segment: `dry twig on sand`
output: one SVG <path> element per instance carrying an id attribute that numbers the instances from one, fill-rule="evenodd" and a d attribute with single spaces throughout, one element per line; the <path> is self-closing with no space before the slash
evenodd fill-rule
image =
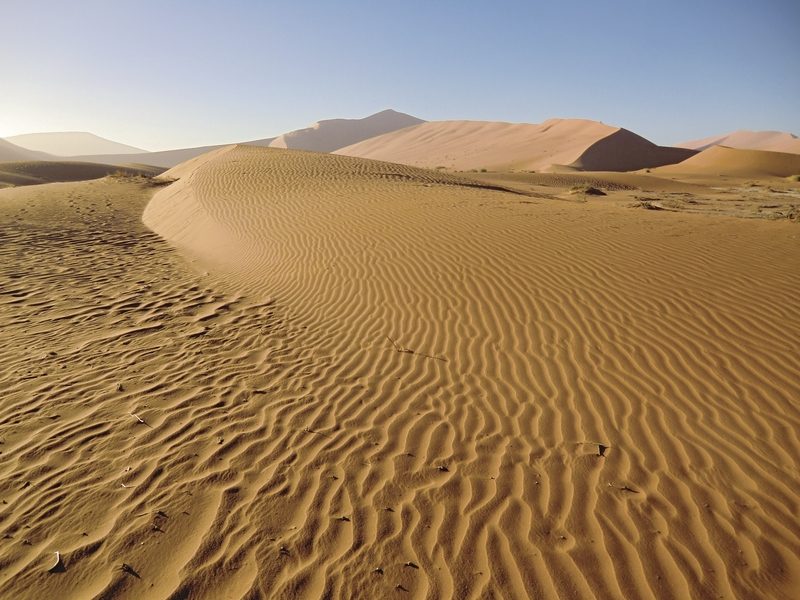
<path id="1" fill-rule="evenodd" d="M 392 344 L 396 352 L 401 353 L 409 354 L 419 356 L 424 358 L 428 358 L 438 360 L 443 362 L 447 362 L 447 359 L 443 357 L 435 356 L 419 352 L 413 350 L 399 345 L 394 339 L 387 335 L 386 337 Z"/>
<path id="2" fill-rule="evenodd" d="M 416 353 L 412 350 L 404 347 L 399 346 L 396 341 L 389 336 L 386 336 L 389 341 L 391 342 L 394 347 L 396 351 L 400 353 L 414 354 Z"/>

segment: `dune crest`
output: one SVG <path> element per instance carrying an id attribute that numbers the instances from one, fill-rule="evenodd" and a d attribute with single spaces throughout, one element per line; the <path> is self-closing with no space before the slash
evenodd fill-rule
<path id="1" fill-rule="evenodd" d="M 0 502 L 0 598 L 417 598 L 791 598 L 800 581 L 798 501 L 800 443 L 800 326 L 797 224 L 787 219 L 735 219 L 667 210 L 670 198 L 708 209 L 710 186 L 635 174 L 486 174 L 463 176 L 340 155 L 229 145 L 179 165 L 156 180 L 136 176 L 0 189 Z M 773 203 L 791 201 L 797 186 L 785 180 L 753 193 Z M 599 186 L 607 196 L 586 196 L 586 186 Z M 718 192 L 729 205 L 731 186 Z"/>
<path id="2" fill-rule="evenodd" d="M 43 132 L 10 136 L 5 139 L 19 146 L 32 150 L 44 152 L 58 157 L 71 157 L 81 155 L 93 155 L 131 153 L 146 153 L 146 150 L 110 140 L 88 132 Z"/>
<path id="3" fill-rule="evenodd" d="M 425 121 L 409 115 L 388 109 L 361 119 L 334 119 L 320 121 L 308 128 L 293 131 L 279 136 L 273 140 L 269 147 L 308 150 L 322 152 L 330 152 L 376 136 L 422 123 Z"/>
<path id="4" fill-rule="evenodd" d="M 741 130 L 730 133 L 676 144 L 677 147 L 693 149 L 702 151 L 716 145 L 740 149 L 759 150 L 800 154 L 800 139 L 792 133 L 776 131 L 755 131 Z"/>
<path id="5" fill-rule="evenodd" d="M 0 162 L 19 161 L 32 161 L 53 159 L 53 157 L 45 153 L 26 149 L 0 138 Z"/>
<path id="6" fill-rule="evenodd" d="M 784 177 L 800 174 L 800 154 L 774 152 L 763 150 L 752 150 L 738 149 L 715 145 L 678 164 L 666 166 L 656 169 L 652 172 L 662 175 L 678 175 L 682 174 L 691 175 L 748 177 L 754 178 L 769 177 Z"/>
<path id="7" fill-rule="evenodd" d="M 603 202 L 567 202 L 542 195 L 514 195 L 436 172 L 342 156 L 235 146 L 166 174 L 181 180 L 156 194 L 143 213 L 145 223 L 193 259 L 218 273 L 242 297 L 271 297 L 291 328 L 291 345 L 300 356 L 275 358 L 287 377 L 261 377 L 237 385 L 258 387 L 271 433 L 269 447 L 248 446 L 253 454 L 221 483 L 225 500 L 206 538 L 241 549 L 241 570 L 227 572 L 239 588 L 266 596 L 379 597 L 402 587 L 413 597 L 730 597 L 789 597 L 800 579 L 797 514 L 800 366 L 794 340 L 800 338 L 795 227 L 789 222 L 759 223 L 630 209 Z M 177 590 L 219 589 L 221 564 L 209 558 L 210 546 L 190 560 Z"/>
<path id="8" fill-rule="evenodd" d="M 339 154 L 433 168 L 441 166 L 461 170 L 549 170 L 565 167 L 588 170 L 623 171 L 667 164 L 685 159 L 695 152 L 690 150 L 659 147 L 629 131 L 594 121 L 579 119 L 551 119 L 540 124 L 510 123 L 479 121 L 448 121 L 430 122 L 380 136 L 337 150 Z"/>

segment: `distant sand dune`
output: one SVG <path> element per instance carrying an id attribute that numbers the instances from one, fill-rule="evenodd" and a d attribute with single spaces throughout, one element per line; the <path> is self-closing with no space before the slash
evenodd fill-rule
<path id="1" fill-rule="evenodd" d="M 320 121 L 311 127 L 287 133 L 277 137 L 270 145 L 270 147 L 308 150 L 322 152 L 330 152 L 349 145 L 389 132 L 424 123 L 421 119 L 392 110 L 386 110 L 361 119 L 334 119 Z"/>
<path id="2" fill-rule="evenodd" d="M 575 119 L 552 119 L 540 124 L 509 123 L 478 121 L 450 121 L 430 122 L 377 137 L 337 150 L 337 154 L 382 160 L 432 168 L 443 166 L 451 169 L 526 170 L 550 170 L 561 166 L 587 170 L 625 171 L 674 163 L 691 156 L 694 152 L 686 149 L 662 148 L 631 132 L 594 121 Z"/>
<path id="3" fill-rule="evenodd" d="M 387 110 L 361 119 L 340 119 L 324 120 L 309 128 L 289 132 L 278 137 L 263 138 L 242 142 L 244 144 L 262 147 L 294 148 L 325 152 L 339 148 L 373 136 L 423 122 L 421 119 L 391 110 Z M 118 165 L 137 164 L 144 164 L 170 168 L 213 150 L 225 147 L 224 145 L 207 146 L 143 153 L 106 154 L 99 156 L 80 156 L 74 158 Z"/>
<path id="4" fill-rule="evenodd" d="M 662 167 L 653 172 L 660 175 L 681 174 L 714 176 L 763 177 L 783 177 L 800 174 L 800 155 L 795 154 L 757 150 L 746 150 L 730 148 L 722 146 L 713 146 L 691 158 L 678 164 Z"/>
<path id="5" fill-rule="evenodd" d="M 467 178 L 394 164 L 309 152 L 237 146 L 217 150 L 165 173 L 174 184 L 154 189 L 121 179 L 0 190 L 0 438 L 0 597 L 16 598 L 600 598 L 791 598 L 800 583 L 800 406 L 800 323 L 797 224 L 630 209 L 621 200 L 563 201 L 560 192 L 511 194 Z M 64 557 L 64 573 L 48 573 L 57 550 Z M 550 175 L 531 182 L 570 183 L 573 176 Z M 623 186 L 625 178 L 590 178 Z"/>
<path id="6" fill-rule="evenodd" d="M 0 138 L 0 162 L 15 161 L 21 161 L 44 160 L 53 159 L 54 157 L 45 153 L 33 151 L 19 146 Z"/>
<path id="7" fill-rule="evenodd" d="M 704 150 L 716 145 L 720 145 L 734 148 L 756 150 L 763 150 L 788 153 L 800 154 L 800 139 L 791 133 L 775 131 L 746 131 L 742 130 L 723 135 L 685 142 L 677 145 L 679 147 L 700 150 Z"/>
<path id="8" fill-rule="evenodd" d="M 112 141 L 87 132 L 44 132 L 11 136 L 6 139 L 10 142 L 27 149 L 45 152 L 58 157 L 68 157 L 80 155 L 90 155 L 132 153 L 146 153 L 143 149 Z"/>

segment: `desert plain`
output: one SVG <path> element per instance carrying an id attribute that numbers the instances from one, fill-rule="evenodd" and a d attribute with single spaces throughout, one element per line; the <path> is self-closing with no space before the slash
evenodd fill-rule
<path id="1" fill-rule="evenodd" d="M 359 122 L 324 121 L 306 130 L 245 144 L 147 154 L 119 152 L 67 158 L 0 144 L 0 362 L 0 598 L 654 598 L 797 598 L 800 581 L 800 151 L 793 137 L 739 134 L 737 139 L 700 140 L 691 148 L 661 148 L 624 129 L 589 121 L 556 118 L 538 125 L 459 121 L 429 122 L 389 110 Z"/>

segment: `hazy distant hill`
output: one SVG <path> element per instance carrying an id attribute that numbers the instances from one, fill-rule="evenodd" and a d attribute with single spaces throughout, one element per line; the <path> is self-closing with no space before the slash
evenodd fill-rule
<path id="1" fill-rule="evenodd" d="M 32 151 L 14 144 L 4 139 L 0 138 L 0 161 L 17 161 L 44 160 L 53 159 L 54 157 L 43 152 Z"/>
<path id="2" fill-rule="evenodd" d="M 43 132 L 10 136 L 5 139 L 16 145 L 31 150 L 44 152 L 61 157 L 71 157 L 85 155 L 118 154 L 123 153 L 144 153 L 148 151 L 109 140 L 88 132 Z"/>
<path id="3" fill-rule="evenodd" d="M 415 117 L 392 110 L 386 110 L 362 119 L 337 119 L 322 121 L 309 128 L 294 131 L 275 137 L 239 142 L 243 144 L 257 146 L 287 147 L 306 150 L 329 151 L 389 131 L 423 122 Z M 170 168 L 190 159 L 226 145 L 212 145 L 155 152 L 91 155 L 72 157 L 78 159 L 119 165 L 136 164 L 147 164 L 166 168 Z"/>

